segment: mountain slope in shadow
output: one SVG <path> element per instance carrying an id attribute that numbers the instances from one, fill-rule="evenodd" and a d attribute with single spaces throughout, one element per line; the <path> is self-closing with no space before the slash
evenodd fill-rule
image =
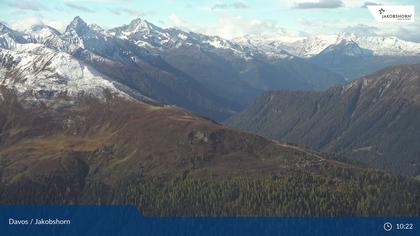
<path id="1" fill-rule="evenodd" d="M 228 125 L 259 134 L 267 137 L 301 144 L 319 150 L 339 153 L 355 160 L 367 163 L 374 166 L 391 170 L 402 174 L 415 176 L 420 174 L 420 148 L 417 144 L 420 140 L 420 94 L 420 64 L 390 67 L 340 87 L 335 87 L 323 92 L 288 92 L 284 91 L 270 92 L 261 97 L 251 106 L 240 114 L 227 121 Z"/>

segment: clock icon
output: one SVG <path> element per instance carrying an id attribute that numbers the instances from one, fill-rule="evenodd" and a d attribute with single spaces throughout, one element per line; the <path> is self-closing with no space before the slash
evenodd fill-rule
<path id="1" fill-rule="evenodd" d="M 390 222 L 386 222 L 383 226 L 383 227 L 385 231 L 389 231 L 392 230 L 392 224 Z"/>

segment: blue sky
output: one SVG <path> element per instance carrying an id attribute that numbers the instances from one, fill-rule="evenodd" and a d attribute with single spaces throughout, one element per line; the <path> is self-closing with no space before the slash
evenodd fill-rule
<path id="1" fill-rule="evenodd" d="M 311 34 L 332 34 L 347 30 L 368 34 L 395 35 L 411 40 L 420 41 L 420 35 L 419 16 L 416 16 L 416 23 L 379 24 L 374 21 L 367 8 L 362 7 L 366 4 L 386 4 L 415 5 L 416 9 L 420 9 L 420 1 L 414 0 L 368 0 L 275 0 L 222 1 L 198 0 L 193 1 L 169 0 L 150 0 L 146 1 L 122 0 L 84 0 L 80 1 L 68 0 L 63 1 L 23 0 L 18 1 L 10 0 L 0 0 L 0 20 L 15 28 L 22 29 L 34 24 L 44 23 L 61 30 L 76 16 L 81 16 L 87 23 L 95 23 L 106 28 L 127 24 L 134 18 L 143 18 L 159 26 L 166 27 L 177 27 L 230 38 L 252 33 L 301 36 Z"/>

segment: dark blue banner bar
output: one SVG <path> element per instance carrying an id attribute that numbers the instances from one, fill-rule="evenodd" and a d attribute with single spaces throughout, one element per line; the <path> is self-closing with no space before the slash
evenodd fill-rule
<path id="1" fill-rule="evenodd" d="M 337 218 L 315 217 L 311 218 L 289 217 L 199 217 L 144 217 L 136 208 L 127 206 L 0 206 L 0 235 L 201 235 L 321 235 L 325 236 L 332 235 L 338 235 L 342 236 L 351 235 L 420 235 L 420 218 L 398 217 L 341 217 Z"/>

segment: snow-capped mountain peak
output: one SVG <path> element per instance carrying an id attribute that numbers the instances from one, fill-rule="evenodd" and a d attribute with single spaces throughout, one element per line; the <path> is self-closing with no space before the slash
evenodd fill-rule
<path id="1" fill-rule="evenodd" d="M 57 30 L 49 26 L 41 24 L 37 24 L 39 25 L 34 25 L 29 29 L 24 31 L 25 34 L 29 35 L 29 37 L 33 40 L 31 41 L 42 43 L 52 39 L 56 37 L 60 37 L 61 33 Z"/>
<path id="2" fill-rule="evenodd" d="M 96 24 L 89 24 L 88 27 L 92 30 L 99 33 L 105 33 L 105 30 L 103 28 Z"/>
<path id="3" fill-rule="evenodd" d="M 90 29 L 86 22 L 82 20 L 79 16 L 76 16 L 70 23 L 66 28 L 65 33 L 65 34 L 78 35 L 80 36 L 83 35 L 90 30 Z"/>
<path id="4" fill-rule="evenodd" d="M 126 30 L 127 33 L 136 33 L 141 32 L 146 33 L 150 33 L 153 31 L 163 31 L 162 29 L 154 25 L 147 21 L 140 18 L 138 18 L 131 21 Z"/>
<path id="5" fill-rule="evenodd" d="M 126 40 L 131 41 L 141 47 L 152 48 L 160 48 L 164 44 L 165 44 L 170 40 L 171 36 L 168 31 L 157 26 L 143 19 L 139 18 L 131 21 L 130 24 L 119 27 L 114 28 L 109 30 L 107 33 L 112 36 Z"/>
<path id="6" fill-rule="evenodd" d="M 62 42 L 60 42 L 60 45 L 63 45 L 64 50 L 70 53 L 72 53 L 76 50 L 80 48 L 85 49 L 87 48 L 94 49 L 97 51 L 103 48 L 106 41 L 105 37 L 107 36 L 105 31 L 100 27 L 94 24 L 89 25 L 79 17 L 75 17 L 71 23 L 67 26 L 66 30 L 61 38 Z"/>
<path id="7" fill-rule="evenodd" d="M 370 50 L 361 48 L 356 42 L 352 40 L 342 39 L 341 41 L 336 44 L 331 45 L 329 46 L 320 53 L 319 54 L 319 55 L 326 54 L 332 54 L 330 53 L 346 56 L 357 57 L 368 56 L 373 54 L 374 53 Z"/>
<path id="8" fill-rule="evenodd" d="M 6 48 L 11 49 L 15 47 L 17 43 L 26 43 L 30 42 L 29 37 L 26 35 L 20 32 L 16 31 L 1 23 L 0 24 L 0 48 Z"/>
<path id="9" fill-rule="evenodd" d="M 362 48 L 369 49 L 373 51 L 375 55 L 392 56 L 411 56 L 420 55 L 420 43 L 410 42 L 399 38 L 395 36 L 359 36 L 355 34 L 343 33 L 338 35 L 338 39 L 344 39 L 351 40 L 355 42 Z"/>
<path id="10" fill-rule="evenodd" d="M 288 58 L 290 59 L 297 55 L 295 54 L 291 54 L 284 46 L 284 42 L 288 41 L 287 37 L 281 37 L 283 36 L 275 37 L 271 37 L 266 35 L 254 34 L 251 34 L 233 39 L 233 41 L 237 43 L 260 53 L 264 53 L 270 58 L 280 58 L 284 59 Z"/>
<path id="11" fill-rule="evenodd" d="M 0 22 L 0 33 L 6 33 L 11 31 L 11 29 L 4 24 Z"/>
<path id="12" fill-rule="evenodd" d="M 57 35 L 61 35 L 61 33 L 57 30 L 56 29 L 44 24 L 38 24 L 31 26 L 30 31 L 47 31 L 51 33 L 52 34 Z M 25 33 L 27 31 L 26 29 Z"/>

